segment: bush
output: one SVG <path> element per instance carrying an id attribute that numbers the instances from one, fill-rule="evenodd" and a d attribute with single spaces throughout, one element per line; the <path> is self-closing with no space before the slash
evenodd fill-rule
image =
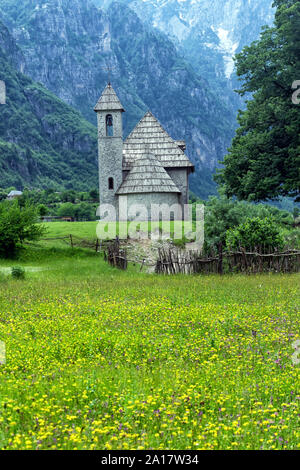
<path id="1" fill-rule="evenodd" d="M 286 243 L 290 248 L 295 249 L 300 249 L 300 230 L 297 228 L 295 228 L 295 229 L 289 232 L 285 235 L 285 239 Z"/>
<path id="2" fill-rule="evenodd" d="M 59 217 L 69 217 L 74 218 L 75 216 L 75 205 L 70 202 L 69 202 L 62 204 L 59 208 L 57 213 Z"/>
<path id="3" fill-rule="evenodd" d="M 266 204 L 251 204 L 246 202 L 236 201 L 222 196 L 219 198 L 215 197 L 211 197 L 205 205 L 205 240 L 207 245 L 217 245 L 220 241 L 225 245 L 228 230 L 234 229 L 248 220 L 248 219 L 257 218 L 261 220 L 267 218 L 273 220 L 279 228 L 292 229 L 293 223 L 293 217 L 291 213 Z"/>
<path id="4" fill-rule="evenodd" d="M 267 251 L 270 249 L 283 249 L 284 245 L 284 239 L 279 228 L 277 223 L 271 218 L 267 218 L 261 219 L 257 217 L 253 218 L 249 218 L 243 223 L 236 228 L 227 231 L 226 240 L 226 245 L 234 249 L 238 249 L 240 247 L 247 249 L 256 248 L 261 250 L 259 251 Z"/>
<path id="5" fill-rule="evenodd" d="M 40 204 L 38 207 L 38 209 L 40 217 L 44 217 L 48 214 L 49 210 L 47 206 L 43 204 Z"/>
<path id="6" fill-rule="evenodd" d="M 11 271 L 11 274 L 14 279 L 24 279 L 25 277 L 25 270 L 23 268 L 19 267 L 13 267 Z"/>
<path id="7" fill-rule="evenodd" d="M 37 240 L 45 233 L 45 229 L 41 225 L 37 225 L 38 219 L 38 214 L 35 208 L 26 204 L 24 207 L 20 207 L 17 201 L 5 201 L 0 204 L 0 257 L 13 257 L 16 253 L 18 248 L 26 241 L 33 241 Z"/>

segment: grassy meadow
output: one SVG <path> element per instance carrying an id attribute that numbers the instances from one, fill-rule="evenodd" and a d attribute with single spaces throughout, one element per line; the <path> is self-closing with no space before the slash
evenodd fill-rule
<path id="1" fill-rule="evenodd" d="M 299 297 L 299 275 L 227 276 L 186 276 L 166 277 L 139 273 L 133 265 L 124 273 L 109 267 L 98 253 L 62 247 L 48 247 L 41 244 L 26 250 L 18 261 L 0 261 L 0 339 L 6 344 L 6 363 L 0 366 L 0 449 L 296 449 L 300 447 L 299 415 L 299 365 L 292 364 L 293 342 L 300 338 Z M 10 267 L 17 265 L 27 268 L 25 280 L 14 280 L 8 275 Z M 82 236 L 88 236 L 94 223 L 77 226 Z M 65 224 L 69 234 L 74 232 L 75 224 Z M 53 222 L 51 229 L 56 237 L 59 225 Z"/>
<path id="2" fill-rule="evenodd" d="M 191 239 L 188 239 L 184 236 L 196 231 L 196 225 L 188 222 L 170 221 L 172 222 L 143 222 L 137 223 L 131 222 L 121 223 L 117 222 L 116 224 L 110 223 L 110 229 L 114 235 L 110 238 L 114 239 L 117 233 L 121 239 L 126 239 L 128 232 L 130 235 L 130 230 L 137 230 L 144 234 L 160 230 L 161 233 L 168 234 L 170 239 L 179 240 L 186 239 L 186 241 L 194 241 L 194 238 L 189 235 Z M 50 239 L 47 243 L 47 246 L 56 246 L 62 242 L 58 240 L 50 240 L 53 238 L 65 237 L 72 235 L 82 239 L 91 240 L 95 240 L 97 236 L 97 228 L 100 221 L 93 221 L 91 222 L 51 222 L 43 224 L 47 231 L 45 237 Z M 107 230 L 106 223 L 103 223 L 101 233 L 106 235 L 100 238 L 106 239 Z"/>
<path id="3" fill-rule="evenodd" d="M 44 223 L 47 233 L 46 237 L 51 238 L 69 236 L 70 234 L 75 235 L 81 238 L 92 240 L 96 238 L 96 228 L 98 222 L 94 221 L 90 222 L 54 222 Z"/>

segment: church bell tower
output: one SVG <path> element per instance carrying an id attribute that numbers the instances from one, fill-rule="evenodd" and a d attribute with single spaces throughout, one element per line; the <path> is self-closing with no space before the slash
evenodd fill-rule
<path id="1" fill-rule="evenodd" d="M 116 193 L 121 185 L 123 180 L 122 172 L 123 150 L 123 137 L 122 114 L 125 111 L 120 101 L 110 83 L 106 87 L 94 109 L 97 114 L 98 128 L 98 147 L 99 169 L 100 203 L 113 205 L 117 211 L 118 205 L 118 200 Z"/>

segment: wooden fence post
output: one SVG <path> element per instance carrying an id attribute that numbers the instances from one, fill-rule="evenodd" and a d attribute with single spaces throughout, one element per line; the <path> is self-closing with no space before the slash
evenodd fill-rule
<path id="1" fill-rule="evenodd" d="M 145 263 L 145 259 L 143 259 L 140 270 L 141 273 L 142 271 Z"/>
<path id="2" fill-rule="evenodd" d="M 218 267 L 218 273 L 221 275 L 223 275 L 223 245 L 221 241 L 219 244 L 219 250 L 218 256 L 219 254 Z"/>

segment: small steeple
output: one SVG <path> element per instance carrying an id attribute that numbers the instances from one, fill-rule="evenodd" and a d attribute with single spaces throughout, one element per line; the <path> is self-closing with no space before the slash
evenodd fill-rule
<path id="1" fill-rule="evenodd" d="M 110 83 L 109 82 L 102 94 L 94 109 L 95 112 L 102 111 L 118 111 L 125 112 L 125 111 L 118 97 Z"/>

